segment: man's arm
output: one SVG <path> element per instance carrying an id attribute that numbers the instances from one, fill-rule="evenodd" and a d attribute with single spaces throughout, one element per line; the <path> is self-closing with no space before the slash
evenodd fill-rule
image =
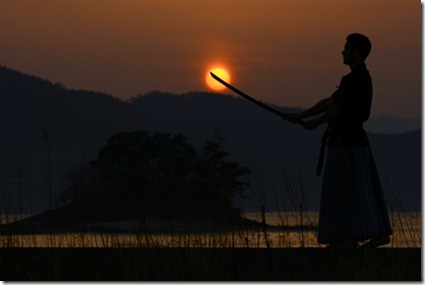
<path id="1" fill-rule="evenodd" d="M 314 116 L 322 113 L 326 111 L 333 103 L 333 99 L 332 97 L 328 97 L 328 98 L 323 99 L 318 102 L 313 106 L 301 112 L 297 113 L 291 113 L 287 114 L 287 119 L 292 122 L 296 122 L 308 117 Z"/>
<path id="2" fill-rule="evenodd" d="M 303 118 L 314 116 L 320 114 L 324 112 L 333 105 L 333 100 L 332 96 L 321 100 L 312 107 L 302 112 L 301 114 Z"/>
<path id="3" fill-rule="evenodd" d="M 331 121 L 337 117 L 342 111 L 342 107 L 338 104 L 332 103 L 322 114 L 322 115 L 314 119 L 306 121 L 303 125 L 305 129 L 311 130 L 315 129 L 315 128 L 324 123 Z"/>

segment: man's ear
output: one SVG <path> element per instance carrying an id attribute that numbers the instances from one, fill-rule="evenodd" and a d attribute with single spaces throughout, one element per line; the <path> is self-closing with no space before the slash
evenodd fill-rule
<path id="1" fill-rule="evenodd" d="M 361 54 L 360 49 L 356 48 L 353 48 L 352 50 L 353 56 L 354 54 L 357 58 L 357 56 L 363 59 L 362 55 Z"/>

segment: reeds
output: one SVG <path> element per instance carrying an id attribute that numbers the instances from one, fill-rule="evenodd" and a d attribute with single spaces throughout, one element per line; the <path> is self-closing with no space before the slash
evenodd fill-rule
<path id="1" fill-rule="evenodd" d="M 156 280 L 169 276 L 170 280 L 188 280 L 192 278 L 200 280 L 224 280 L 230 276 L 223 263 L 235 266 L 226 258 L 217 258 L 217 251 L 212 252 L 208 249 L 254 250 L 249 253 L 254 256 L 257 249 L 266 249 L 267 258 L 260 262 L 243 260 L 244 268 L 234 266 L 238 271 L 235 278 L 239 280 L 247 279 L 253 276 L 260 280 L 272 280 L 278 276 L 288 276 L 298 281 L 316 277 L 304 274 L 314 266 L 320 266 L 313 272 L 318 272 L 320 280 L 339 280 L 345 276 L 352 276 L 344 280 L 397 280 L 400 276 L 412 279 L 412 269 L 408 267 L 411 261 L 397 251 L 396 255 L 390 255 L 384 260 L 389 269 L 380 274 L 375 261 L 375 253 L 351 253 L 351 259 L 332 260 L 328 262 L 329 268 L 322 265 L 323 259 L 318 262 L 306 259 L 302 253 L 305 248 L 318 247 L 315 228 L 318 224 L 318 213 L 309 211 L 308 202 L 308 189 L 306 189 L 300 172 L 282 171 L 282 186 L 273 190 L 276 212 L 267 212 L 265 174 L 259 169 L 252 184 L 251 193 L 257 208 L 256 212 L 242 214 L 245 219 L 258 221 L 260 223 L 225 227 L 213 222 L 209 223 L 201 223 L 190 220 L 180 222 L 148 219 L 141 213 L 139 220 L 122 222 L 108 222 L 88 221 L 86 226 L 75 232 L 60 232 L 51 225 L 46 233 L 36 234 L 17 234 L 3 231 L 0 235 L 0 250 L 4 251 L 22 248 L 44 248 L 53 249 L 49 259 L 62 259 L 61 249 L 125 249 L 140 250 L 140 256 L 130 261 L 123 257 L 106 261 L 112 264 L 111 268 L 122 268 L 122 275 L 127 280 L 140 278 L 142 271 L 146 279 Z M 421 247 L 421 214 L 409 212 L 402 208 L 399 198 L 390 187 L 387 197 L 391 221 L 394 232 L 391 244 L 387 248 L 413 248 Z M 1 178 L 0 191 L 0 224 L 10 224 L 27 216 L 23 210 L 23 204 L 25 189 L 23 181 L 25 177 L 21 163 L 16 170 L 19 181 L 18 194 L 19 203 L 15 206 L 12 202 L 12 191 L 5 179 Z M 301 251 L 301 260 L 297 260 L 298 268 L 291 267 L 292 273 L 280 274 L 290 267 L 280 266 L 282 260 L 269 257 L 281 249 L 297 249 L 298 259 Z M 54 279 L 72 271 L 58 262 L 52 262 L 48 278 Z M 47 167 L 46 176 L 49 211 L 53 208 L 52 190 L 53 172 Z M 344 271 L 325 276 L 319 271 L 330 273 L 329 267 L 339 268 L 337 262 L 342 263 Z M 24 280 L 34 280 L 38 274 L 27 270 L 20 278 Z M 104 272 L 94 270 L 83 276 L 104 278 Z M 168 265 L 170 259 L 181 265 L 181 272 Z M 80 270 L 86 269 L 75 264 L 69 264 Z M 247 256 L 242 252 L 235 261 Z M 162 254 L 163 250 L 171 250 L 168 255 Z M 73 256 L 77 260 L 84 261 L 83 257 Z M 29 186 L 29 205 L 31 205 L 31 194 Z M 2 261 L 0 255 L 0 265 L 11 260 Z M 94 261 L 106 262 L 95 257 Z M 193 253 L 192 249 L 201 250 L 197 253 Z M 145 258 L 146 254 L 150 254 L 152 258 Z M 323 258 L 331 257 L 322 253 Z M 147 262 L 140 264 L 140 260 Z"/>
<path id="2" fill-rule="evenodd" d="M 154 230 L 150 232 L 141 232 L 137 230 L 128 232 L 120 232 L 121 228 L 113 223 L 92 225 L 93 229 L 106 228 L 107 225 L 108 230 L 99 231 L 61 232 L 47 232 L 43 234 L 14 234 L 3 232 L 0 236 L 0 247 L 6 248 L 15 247 L 109 247 L 130 247 L 149 248 L 162 247 L 169 248 L 174 247 L 197 248 L 291 248 L 318 247 L 316 240 L 316 231 L 305 227 L 307 223 L 312 226 L 316 226 L 315 221 L 318 215 L 314 212 L 303 212 L 304 223 L 300 224 L 300 213 L 292 212 L 274 212 L 272 213 L 245 213 L 246 218 L 262 222 L 255 226 L 251 225 L 244 227 L 240 226 L 236 229 L 216 230 L 201 228 L 196 228 L 200 225 L 194 225 L 190 231 L 186 231 L 182 228 L 173 226 L 163 232 Z M 390 216 L 394 232 L 391 243 L 385 247 L 403 248 L 420 247 L 421 243 L 420 217 L 419 213 L 401 212 L 391 212 Z M 3 217 L 3 223 L 10 223 L 14 219 L 7 215 Z M 276 227 L 268 228 L 263 225 L 264 218 Z"/>
<path id="3" fill-rule="evenodd" d="M 422 218 L 422 214 L 419 212 L 414 212 L 406 211 L 400 203 L 400 199 L 397 195 L 393 190 L 388 181 L 386 181 L 387 187 L 387 204 L 389 211 L 390 220 L 393 230 L 392 240 L 391 247 L 403 247 L 407 248 L 412 247 L 421 247 L 422 243 L 421 231 Z"/>
<path id="4" fill-rule="evenodd" d="M 309 211 L 308 202 L 308 189 L 306 189 L 300 172 L 282 171 L 282 182 L 279 188 L 271 189 L 274 197 L 276 211 L 267 213 L 266 195 L 270 192 L 266 190 L 265 172 L 258 168 L 251 183 L 251 196 L 257 207 L 257 212 L 244 214 L 244 218 L 257 221 L 257 224 L 246 224 L 232 225 L 225 227 L 213 222 L 200 224 L 190 220 L 180 222 L 148 219 L 142 212 L 138 221 L 127 222 L 126 229 L 121 228 L 123 223 L 113 222 L 101 223 L 94 220 L 88 221 L 86 227 L 82 227 L 76 232 L 59 232 L 50 222 L 46 233 L 38 234 L 15 234 L 4 230 L 0 236 L 0 248 L 21 247 L 100 247 L 104 248 L 127 247 L 152 248 L 161 247 L 169 248 L 173 247 L 196 248 L 292 248 L 319 247 L 315 228 L 318 224 L 318 213 Z M 421 247 L 421 214 L 409 212 L 402 208 L 399 198 L 390 187 L 388 192 L 387 199 L 393 231 L 392 243 L 385 247 Z M 23 181 L 25 176 L 22 166 L 19 162 L 17 169 L 18 189 L 18 204 L 13 207 L 11 189 L 4 178 L 1 179 L 0 190 L 0 224 L 10 224 L 27 216 L 23 210 L 23 204 L 25 190 Z M 46 153 L 45 169 L 49 212 L 53 212 L 52 182 L 54 173 L 51 168 L 50 141 L 45 133 Z M 31 206 L 31 196 L 29 191 L 29 203 Z"/>

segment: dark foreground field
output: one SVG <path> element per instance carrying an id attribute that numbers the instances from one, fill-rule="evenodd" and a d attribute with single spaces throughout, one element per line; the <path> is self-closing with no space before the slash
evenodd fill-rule
<path id="1" fill-rule="evenodd" d="M 157 248 L 140 249 L 130 248 L 2 248 L 0 254 L 1 280 L 8 281 L 165 281 L 312 281 L 416 281 L 422 280 L 421 269 L 421 249 L 416 248 L 364 250 L 347 250 L 302 248 L 282 249 L 231 249 Z"/>

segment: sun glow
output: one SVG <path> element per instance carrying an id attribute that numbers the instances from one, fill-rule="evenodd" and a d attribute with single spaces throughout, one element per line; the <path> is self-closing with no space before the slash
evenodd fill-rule
<path id="1" fill-rule="evenodd" d="M 210 72 L 212 72 L 219 77 L 225 81 L 229 83 L 230 83 L 230 74 L 226 68 L 222 67 L 215 67 L 207 71 L 207 73 L 205 79 L 205 81 L 208 87 L 214 91 L 221 91 L 225 89 L 226 87 L 211 77 Z"/>

